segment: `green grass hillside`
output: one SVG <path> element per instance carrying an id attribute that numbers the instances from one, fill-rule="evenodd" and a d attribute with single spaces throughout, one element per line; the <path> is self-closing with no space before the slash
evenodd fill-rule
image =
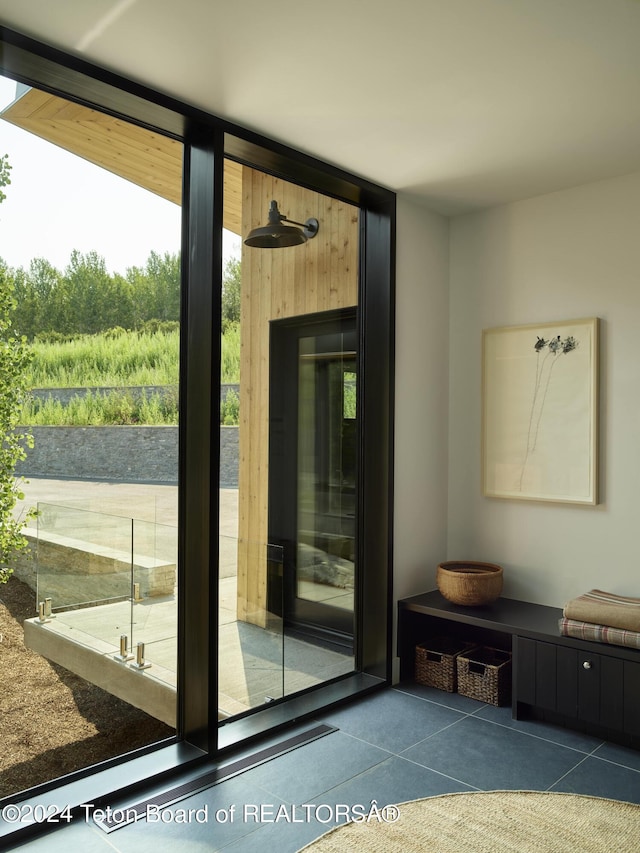
<path id="1" fill-rule="evenodd" d="M 152 334 L 114 330 L 103 334 L 85 335 L 65 341 L 55 342 L 36 342 L 32 344 L 33 360 L 27 381 L 30 388 L 59 388 L 178 384 L 179 331 Z"/>
<path id="2" fill-rule="evenodd" d="M 163 424 L 178 423 L 177 393 L 149 393 L 139 398 L 126 391 L 129 386 L 177 386 L 179 379 L 179 331 L 175 328 L 167 331 L 135 332 L 118 329 L 95 335 L 84 335 L 68 340 L 46 342 L 36 341 L 32 344 L 33 358 L 26 386 L 31 389 L 116 387 L 120 390 L 103 393 L 95 392 L 73 400 L 67 407 L 53 400 L 44 401 L 32 400 L 24 406 L 22 421 L 24 425 L 88 425 L 137 423 L 144 424 Z M 228 325 L 222 339 L 222 383 L 239 383 L 240 335 L 238 323 Z M 223 422 L 238 421 L 225 410 L 220 414 Z"/>

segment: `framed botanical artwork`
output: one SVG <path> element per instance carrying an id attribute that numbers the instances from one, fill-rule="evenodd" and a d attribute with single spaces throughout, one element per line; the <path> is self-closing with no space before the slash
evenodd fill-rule
<path id="1" fill-rule="evenodd" d="M 598 457 L 598 344 L 599 322 L 597 318 L 585 319 L 483 330 L 482 449 L 483 493 L 490 497 L 597 504 Z"/>

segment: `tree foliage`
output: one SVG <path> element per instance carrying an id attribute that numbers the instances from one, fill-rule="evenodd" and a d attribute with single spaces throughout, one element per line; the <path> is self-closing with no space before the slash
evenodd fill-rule
<path id="1" fill-rule="evenodd" d="M 15 329 L 30 340 L 39 339 L 53 340 L 56 336 L 71 337 L 86 334 L 96 334 L 118 327 L 131 330 L 140 330 L 152 323 L 178 322 L 180 317 L 180 255 L 151 253 L 144 267 L 130 267 L 124 276 L 109 273 L 104 258 L 94 251 L 84 254 L 74 249 L 64 271 L 59 271 L 43 258 L 32 259 L 27 271 L 21 268 L 8 272 L 12 280 L 15 299 L 13 319 Z"/>
<path id="2" fill-rule="evenodd" d="M 226 263 L 223 271 L 222 292 L 222 327 L 224 332 L 231 323 L 240 323 L 241 303 L 241 263 L 239 259 L 235 258 L 230 258 Z"/>
<path id="3" fill-rule="evenodd" d="M 2 188 L 10 184 L 11 183 L 9 175 L 10 174 L 11 166 L 8 160 L 8 155 L 0 156 L 0 203 L 5 200 L 6 196 Z"/>
<path id="4" fill-rule="evenodd" d="M 133 267 L 128 270 L 125 279 L 132 298 L 133 315 L 131 323 L 118 323 L 128 329 L 138 329 L 150 320 L 163 321 L 178 321 L 180 317 L 180 258 L 178 254 L 165 253 L 160 255 L 152 250 L 143 268 Z"/>
<path id="5" fill-rule="evenodd" d="M 124 275 L 109 273 L 104 258 L 94 251 L 84 254 L 74 249 L 65 270 L 60 271 L 44 258 L 33 258 L 27 270 L 20 268 L 6 271 L 12 283 L 16 304 L 12 314 L 15 331 L 31 340 L 52 340 L 59 336 L 66 338 L 84 334 L 97 334 L 117 327 L 134 331 L 146 328 L 153 323 L 174 323 L 180 320 L 180 254 L 151 252 L 144 267 L 129 267 Z M 223 273 L 222 296 L 222 330 L 240 322 L 241 300 L 241 261 L 232 257 L 226 262 Z"/>
<path id="6" fill-rule="evenodd" d="M 0 262 L 0 428 L 2 432 L 2 441 L 0 447 L 0 583 L 6 582 L 11 572 L 7 563 L 13 553 L 27 549 L 27 541 L 22 532 L 23 521 L 13 518 L 13 511 L 17 500 L 23 498 L 19 482 L 14 475 L 16 463 L 26 457 L 25 447 L 32 446 L 33 440 L 29 434 L 16 432 L 25 396 L 25 377 L 31 354 L 25 338 L 17 334 L 12 327 L 11 317 L 15 304 L 12 294 L 12 284 L 4 264 Z M 1 188 L 9 184 L 9 165 L 6 156 L 0 158 L 0 202 L 6 197 Z"/>

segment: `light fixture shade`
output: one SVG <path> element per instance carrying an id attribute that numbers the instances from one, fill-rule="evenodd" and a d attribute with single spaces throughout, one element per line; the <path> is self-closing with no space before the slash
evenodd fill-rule
<path id="1" fill-rule="evenodd" d="M 318 219 L 308 219 L 303 223 L 298 223 L 288 219 L 278 211 L 277 201 L 271 201 L 268 217 L 268 225 L 259 227 L 252 230 L 244 241 L 246 246 L 261 248 L 278 248 L 303 244 L 318 233 L 319 226 Z M 292 223 L 288 225 L 282 224 L 286 222 Z"/>
<path id="2" fill-rule="evenodd" d="M 245 240 L 245 245 L 253 247 L 264 248 L 277 248 L 303 244 L 308 239 L 298 227 L 280 223 L 276 225 L 269 225 L 253 229 Z"/>

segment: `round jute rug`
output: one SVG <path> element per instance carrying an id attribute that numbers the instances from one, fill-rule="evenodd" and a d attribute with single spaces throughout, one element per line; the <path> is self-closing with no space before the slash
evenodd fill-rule
<path id="1" fill-rule="evenodd" d="M 446 853 L 587 853 L 637 853 L 640 849 L 640 805 L 588 796 L 540 792 L 494 791 L 452 794 L 412 801 L 367 813 L 368 820 L 338 826 L 302 849 L 308 853 Z"/>

